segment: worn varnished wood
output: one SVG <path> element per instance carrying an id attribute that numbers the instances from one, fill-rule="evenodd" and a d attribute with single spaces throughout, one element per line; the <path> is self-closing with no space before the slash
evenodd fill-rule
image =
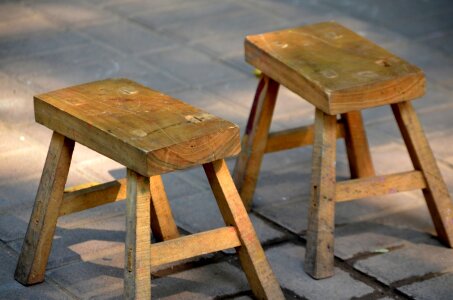
<path id="1" fill-rule="evenodd" d="M 237 154 L 240 150 L 238 126 L 166 95 L 126 79 L 109 79 L 75 86 L 36 96 L 34 100 L 36 121 L 144 175 L 150 176 L 203 163 Z"/>
<path id="2" fill-rule="evenodd" d="M 313 147 L 312 168 L 311 203 L 309 209 L 306 252 L 304 267 L 306 272 L 313 277 L 317 279 L 329 277 L 334 274 L 334 226 L 335 204 L 335 190 L 336 174 L 335 169 L 336 159 L 336 117 L 325 114 L 322 110 L 316 109 L 315 118 L 315 138 Z"/>
<path id="3" fill-rule="evenodd" d="M 314 136 L 314 125 L 310 125 L 308 126 L 304 126 L 270 133 L 266 144 L 265 153 L 269 153 L 301 147 L 313 144 Z M 345 132 L 343 123 L 339 122 L 337 124 L 337 138 L 344 138 Z"/>
<path id="4" fill-rule="evenodd" d="M 242 150 L 237 159 L 233 174 L 234 181 L 237 187 L 244 204 L 247 210 L 251 209 L 253 197 L 263 157 L 267 143 L 267 139 L 278 92 L 279 84 L 273 80 L 266 76 L 262 76 L 257 88 L 256 94 L 253 102 L 245 132 L 242 138 Z"/>
<path id="5" fill-rule="evenodd" d="M 216 198 L 220 211 L 227 226 L 234 226 L 238 234 L 242 246 L 236 248 L 242 266 L 252 290 L 255 296 L 259 299 L 285 299 L 264 253 L 252 224 L 249 218 L 224 160 L 218 160 L 204 165 L 203 166 L 213 192 Z"/>
<path id="6" fill-rule="evenodd" d="M 351 111 L 351 112 L 340 115 L 345 127 L 345 141 L 351 176 L 351 178 L 357 178 L 370 177 L 375 175 L 374 167 L 372 162 L 371 155 L 365 130 L 362 116 L 360 111 Z"/>
<path id="7" fill-rule="evenodd" d="M 236 231 L 233 226 L 226 227 L 215 229 L 200 233 L 198 233 L 154 244 L 151 245 L 151 267 L 155 267 L 169 263 L 178 261 L 214 252 L 220 251 L 231 248 L 239 247 L 241 244 Z"/>
<path id="8" fill-rule="evenodd" d="M 153 236 L 159 241 L 170 240 L 179 237 L 179 233 L 176 225 L 174 219 L 161 176 L 155 175 L 150 178 L 151 208 L 151 225 Z"/>
<path id="9" fill-rule="evenodd" d="M 434 156 L 425 135 L 420 122 L 414 109 L 410 102 L 403 102 L 392 105 L 392 109 L 401 132 L 409 153 L 415 169 L 422 172 L 426 181 L 426 188 L 422 190 L 427 203 L 427 205 L 440 240 L 450 247 L 453 247 L 453 204 L 446 185 L 442 177 Z"/>
<path id="10" fill-rule="evenodd" d="M 296 93 L 320 109 L 329 114 L 336 114 L 418 98 L 424 94 L 425 80 L 421 70 L 357 34 L 335 22 L 325 22 L 306 26 L 249 36 L 245 39 L 245 51 L 246 61 L 259 69 L 265 74 Z"/>
<path id="11" fill-rule="evenodd" d="M 350 180 L 336 183 L 336 202 L 341 202 L 374 196 L 377 196 L 419 189 L 424 189 L 426 186 L 426 182 L 422 172 L 420 171 L 409 171 L 393 174 L 380 176 L 376 176 Z"/>
<path id="12" fill-rule="evenodd" d="M 54 132 L 52 137 L 43 171 L 32 212 L 14 276 L 16 280 L 25 285 L 30 285 L 44 281 L 44 275 L 50 251 L 59 213 L 60 206 L 63 198 L 64 188 L 67 178 L 74 146 L 74 141 Z"/>
<path id="13" fill-rule="evenodd" d="M 126 299 L 151 299 L 151 284 L 150 253 L 151 232 L 150 225 L 150 185 L 148 177 L 144 177 L 128 168 L 127 173 L 126 227 L 124 286 L 124 295 Z"/>

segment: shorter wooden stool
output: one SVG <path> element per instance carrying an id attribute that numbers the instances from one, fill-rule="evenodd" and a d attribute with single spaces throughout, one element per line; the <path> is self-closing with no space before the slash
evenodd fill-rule
<path id="1" fill-rule="evenodd" d="M 316 279 L 332 276 L 334 268 L 334 228 L 335 202 L 347 201 L 361 198 L 417 189 L 422 190 L 440 240 L 450 247 L 453 245 L 453 205 L 448 192 L 417 116 L 409 100 L 423 96 L 425 89 L 425 78 L 421 70 L 335 22 L 327 22 L 246 37 L 245 55 L 248 62 L 263 72 L 252 107 L 242 144 L 242 151 L 237 161 L 233 177 L 246 207 L 250 209 L 263 154 L 313 144 L 311 202 L 308 220 L 305 271 Z M 375 176 L 360 110 L 390 104 L 414 166 L 415 171 L 379 176 Z M 269 129 L 280 83 L 317 107 L 314 126 L 302 127 L 269 134 Z M 352 180 L 336 183 L 336 140 L 339 136 L 345 138 Z"/>
<path id="2" fill-rule="evenodd" d="M 230 248 L 236 249 L 252 290 L 256 297 L 262 299 L 284 299 L 280 287 L 271 269 L 225 163 L 224 158 L 237 154 L 240 150 L 239 129 L 236 125 L 151 89 L 125 79 L 110 79 L 67 88 L 36 96 L 34 104 L 36 121 L 54 130 L 30 221 L 15 273 L 16 280 L 25 285 L 42 282 L 58 217 L 126 198 L 125 298 L 151 299 L 151 267 Z M 178 233 L 165 192 L 160 174 L 196 165 L 203 166 L 225 222 L 226 227 L 182 237 Z M 122 164 L 127 167 L 127 179 L 120 180 L 64 194 L 64 188 L 75 142 L 80 143 Z M 151 245 L 151 228 L 155 237 L 162 242 Z"/>

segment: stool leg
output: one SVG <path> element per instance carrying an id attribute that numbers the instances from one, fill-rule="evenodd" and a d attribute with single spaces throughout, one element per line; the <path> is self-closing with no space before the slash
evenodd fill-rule
<path id="1" fill-rule="evenodd" d="M 341 118 L 345 127 L 345 141 L 351 176 L 351 178 L 359 178 L 375 176 L 375 173 L 372 161 L 369 147 L 364 126 L 362 116 L 360 111 L 354 111 L 348 113 L 342 114 Z"/>
<path id="2" fill-rule="evenodd" d="M 64 188 L 66 182 L 71 160 L 74 147 L 74 141 L 54 132 L 52 137 L 43 171 L 26 235 L 22 247 L 15 273 L 15 279 L 23 285 L 29 285 L 38 283 L 44 281 L 44 275 L 50 252 L 54 233 L 55 231 L 61 203 L 63 198 Z"/>
<path id="3" fill-rule="evenodd" d="M 151 199 L 150 203 L 151 213 L 151 226 L 152 232 L 157 241 L 163 241 L 173 239 L 179 237 L 179 233 L 176 225 L 174 219 L 161 176 L 157 175 L 150 177 L 150 189 Z"/>
<path id="4" fill-rule="evenodd" d="M 149 300 L 151 297 L 150 248 L 151 242 L 150 237 L 151 233 L 150 228 L 150 186 L 148 177 L 144 177 L 129 169 L 127 171 L 127 188 L 126 211 L 126 236 L 125 259 L 125 283 L 124 287 L 126 299 L 145 299 Z"/>
<path id="5" fill-rule="evenodd" d="M 247 210 L 251 209 L 253 197 L 267 141 L 273 113 L 276 101 L 279 85 L 278 83 L 267 76 L 263 75 L 258 85 L 246 128 L 245 133 L 242 139 L 242 150 L 237 159 L 233 174 L 234 181 L 238 189 L 243 202 Z"/>
<path id="6" fill-rule="evenodd" d="M 403 102 L 391 105 L 392 109 L 406 145 L 415 169 L 423 172 L 426 182 L 427 187 L 423 191 L 424 196 L 439 238 L 443 242 L 450 247 L 453 247 L 453 205 L 446 185 L 442 177 L 434 156 L 425 135 L 420 122 L 412 105 L 410 102 Z"/>
<path id="7" fill-rule="evenodd" d="M 335 169 L 336 151 L 336 116 L 328 115 L 316 108 L 315 119 L 315 135 L 313 148 L 312 169 L 312 177 L 311 204 L 309 209 L 306 252 L 304 267 L 305 271 L 311 276 L 317 279 L 329 277 L 334 274 L 334 229 L 335 197 L 336 173 Z"/>
<path id="8" fill-rule="evenodd" d="M 279 285 L 273 273 L 258 239 L 255 231 L 235 186 L 224 160 L 219 160 L 203 165 L 205 171 L 218 204 L 221 213 L 227 226 L 235 226 L 242 245 L 236 249 L 241 263 L 254 295 L 259 299 L 284 299 Z"/>

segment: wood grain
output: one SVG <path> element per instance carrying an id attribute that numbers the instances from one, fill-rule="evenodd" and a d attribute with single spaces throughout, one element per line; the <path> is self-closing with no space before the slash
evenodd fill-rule
<path id="1" fill-rule="evenodd" d="M 150 200 L 151 218 L 152 222 L 151 223 L 152 233 L 156 240 L 160 241 L 164 241 L 172 239 L 179 237 L 179 233 L 174 219 L 164 186 L 161 176 L 155 175 L 150 178 L 150 184 L 151 202 Z"/>
<path id="2" fill-rule="evenodd" d="M 126 178 L 121 179 L 80 189 L 65 193 L 60 209 L 59 216 L 67 215 L 106 204 L 126 199 Z"/>
<path id="3" fill-rule="evenodd" d="M 151 267 L 155 267 L 169 263 L 178 261 L 214 252 L 220 251 L 231 248 L 239 247 L 241 244 L 236 231 L 234 227 L 230 226 L 190 235 L 154 244 L 151 245 L 151 258 L 150 263 Z"/>
<path id="4" fill-rule="evenodd" d="M 240 150 L 239 129 L 237 125 L 200 110 L 181 101 L 126 79 L 109 79 L 66 88 L 36 96 L 34 100 L 36 121 L 132 169 L 145 176 L 157 175 L 177 169 L 183 169 L 187 167 L 238 154 Z"/>
<path id="5" fill-rule="evenodd" d="M 269 134 L 265 150 L 265 153 L 269 153 L 311 145 L 313 144 L 314 138 L 314 125 L 310 125 L 274 132 Z M 345 131 L 343 123 L 339 122 L 337 124 L 337 138 L 343 138 L 345 135 Z"/>
<path id="6" fill-rule="evenodd" d="M 151 235 L 150 222 L 151 218 L 150 211 L 150 185 L 148 177 L 144 177 L 129 169 L 127 171 L 127 189 L 126 212 L 126 235 L 125 248 L 124 295 L 126 299 L 151 299 L 151 281 L 150 258 L 150 251 Z"/>
<path id="7" fill-rule="evenodd" d="M 247 210 L 251 209 L 254 194 L 263 156 L 267 145 L 267 139 L 279 88 L 279 84 L 266 76 L 263 75 L 258 85 L 245 132 L 242 138 L 242 150 L 237 159 L 234 169 L 233 176 L 234 180 L 243 202 Z"/>
<path id="8" fill-rule="evenodd" d="M 311 276 L 317 279 L 329 277 L 334 275 L 334 228 L 336 180 L 336 173 L 335 169 L 336 159 L 336 116 L 331 116 L 316 108 L 315 119 L 315 138 L 313 147 L 312 170 L 311 204 L 309 208 L 306 251 L 304 267 L 305 271 Z"/>
<path id="9" fill-rule="evenodd" d="M 439 238 L 444 243 L 451 248 L 453 245 L 453 204 L 449 192 L 440 172 L 433 154 L 416 113 L 410 102 L 402 102 L 392 105 L 392 109 L 406 145 L 415 169 L 422 172 L 426 181 L 426 188 L 422 190 L 430 213 Z"/>
<path id="10" fill-rule="evenodd" d="M 227 166 L 224 160 L 218 160 L 211 163 L 204 164 L 203 166 L 223 218 L 227 226 L 234 226 L 238 234 L 242 246 L 236 248 L 242 266 L 255 297 L 259 299 L 284 299 L 283 294 L 262 248 L 255 231 L 232 179 Z"/>
<path id="11" fill-rule="evenodd" d="M 345 127 L 345 141 L 351 176 L 351 178 L 361 178 L 374 176 L 375 173 L 367 138 L 363 121 L 361 111 L 351 111 L 351 112 L 340 115 Z"/>
<path id="12" fill-rule="evenodd" d="M 422 172 L 420 171 L 409 171 L 400 173 L 381 176 L 377 176 L 350 180 L 336 183 L 336 202 L 341 202 L 374 196 L 377 196 L 419 189 L 424 189 L 426 186 L 426 182 Z"/>
<path id="13" fill-rule="evenodd" d="M 335 22 L 326 22 L 250 36 L 245 39 L 245 60 L 265 74 L 296 93 L 326 113 L 333 115 L 396 102 L 418 98 L 424 94 L 425 86 L 425 79 L 422 71 L 418 68 Z"/>
<path id="14" fill-rule="evenodd" d="M 50 144 L 32 212 L 14 276 L 17 281 L 24 285 L 29 285 L 38 283 L 44 281 L 44 276 L 47 263 L 51 248 L 58 217 L 71 160 L 75 142 L 55 132 L 54 131 Z"/>

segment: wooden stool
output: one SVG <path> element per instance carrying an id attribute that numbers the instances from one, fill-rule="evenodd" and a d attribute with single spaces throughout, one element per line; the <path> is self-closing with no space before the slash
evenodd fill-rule
<path id="1" fill-rule="evenodd" d="M 42 282 L 58 217 L 126 198 L 125 298 L 151 299 L 151 267 L 230 248 L 235 248 L 254 294 L 260 299 L 283 299 L 282 292 L 269 264 L 223 159 L 240 152 L 239 129 L 236 125 L 151 89 L 125 79 L 111 79 L 76 86 L 36 96 L 34 104 L 36 121 L 54 130 L 35 203 L 15 274 L 16 280 L 25 285 Z M 160 174 L 196 165 L 203 166 L 227 227 L 182 237 L 178 233 L 165 192 Z M 122 164 L 127 167 L 127 180 L 121 180 L 79 190 L 69 193 L 63 193 L 75 142 L 80 143 Z M 151 230 L 155 237 L 163 242 L 150 245 Z"/>
<path id="2" fill-rule="evenodd" d="M 447 189 L 414 109 L 409 101 L 423 95 L 425 88 L 425 78 L 421 70 L 399 58 L 335 22 L 327 22 L 246 37 L 245 55 L 248 62 L 262 71 L 263 75 L 259 83 L 242 143 L 242 151 L 237 161 L 233 177 L 246 207 L 250 209 L 262 158 L 265 153 L 313 144 L 311 199 L 308 221 L 305 269 L 314 279 L 333 276 L 334 250 L 334 217 L 335 203 L 367 197 L 417 189 L 422 189 L 434 224 L 440 240 L 450 247 L 453 243 L 453 206 Z M 390 104 L 414 166 L 414 171 L 382 176 L 375 176 L 360 110 L 386 104 Z M 280 83 L 305 99 L 316 107 L 314 126 L 302 127 L 269 134 L 269 129 Z M 339 136 L 345 138 L 352 180 L 336 183 L 336 140 Z"/>

